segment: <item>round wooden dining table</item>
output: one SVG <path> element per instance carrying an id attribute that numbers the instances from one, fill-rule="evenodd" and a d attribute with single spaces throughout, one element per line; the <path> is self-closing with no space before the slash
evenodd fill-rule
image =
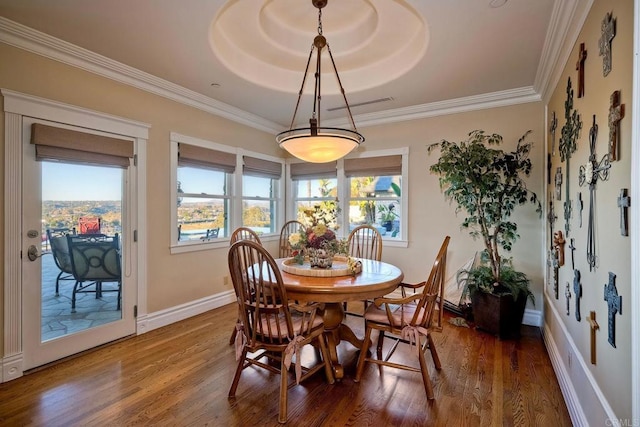
<path id="1" fill-rule="evenodd" d="M 276 260 L 282 276 L 288 299 L 309 302 L 316 302 L 325 303 L 323 318 L 326 338 L 334 373 L 336 378 L 343 378 L 344 374 L 343 368 L 338 359 L 337 347 L 341 340 L 347 341 L 358 349 L 362 348 L 363 340 L 356 337 L 353 331 L 343 322 L 345 315 L 343 307 L 343 303 L 347 301 L 357 301 L 382 296 L 391 292 L 400 284 L 404 276 L 402 271 L 396 266 L 380 261 L 361 259 L 362 271 L 354 275 L 346 275 L 318 277 L 291 273 L 283 270 L 283 263 L 290 258 L 282 258 Z"/>

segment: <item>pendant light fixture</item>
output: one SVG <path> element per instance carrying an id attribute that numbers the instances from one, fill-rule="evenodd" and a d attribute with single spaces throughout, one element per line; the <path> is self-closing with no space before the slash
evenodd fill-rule
<path id="1" fill-rule="evenodd" d="M 308 162 L 319 163 L 334 161 L 345 156 L 364 141 L 364 136 L 357 131 L 351 112 L 330 48 L 322 32 L 322 8 L 326 6 L 328 0 L 312 0 L 312 5 L 318 9 L 318 34 L 314 39 L 307 63 L 293 116 L 289 130 L 279 133 L 276 137 L 277 143 L 295 157 Z M 343 96 L 351 125 L 353 129 L 348 129 L 328 127 L 322 127 L 320 122 L 321 106 L 321 59 L 322 49 L 327 48 L 340 90 Z M 317 54 L 315 76 L 315 82 L 312 117 L 309 122 L 309 127 L 301 128 L 294 128 L 295 121 L 314 50 Z"/>

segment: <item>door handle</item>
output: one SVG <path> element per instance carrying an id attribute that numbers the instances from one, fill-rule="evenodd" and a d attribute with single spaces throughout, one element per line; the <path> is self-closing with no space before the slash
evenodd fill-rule
<path id="1" fill-rule="evenodd" d="M 28 259 L 33 262 L 34 261 L 43 256 L 45 254 L 38 254 L 38 250 L 35 245 L 30 245 L 27 252 Z"/>

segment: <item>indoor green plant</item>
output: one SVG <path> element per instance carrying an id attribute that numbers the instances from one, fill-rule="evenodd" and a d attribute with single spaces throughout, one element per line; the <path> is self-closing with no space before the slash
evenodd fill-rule
<path id="1" fill-rule="evenodd" d="M 466 271 L 462 271 L 460 277 L 464 287 L 464 293 L 471 296 L 473 314 L 477 324 L 483 318 L 479 311 L 488 309 L 496 315 L 496 307 L 485 307 L 493 301 L 505 295 L 505 301 L 511 300 L 517 307 L 516 319 L 503 319 L 504 325 L 478 325 L 482 328 L 498 333 L 504 337 L 518 333 L 527 297 L 535 303 L 526 275 L 514 269 L 511 259 L 502 257 L 500 250 L 510 251 L 518 238 L 517 224 L 509 219 L 516 206 L 532 203 L 537 205 L 537 211 L 541 214 L 541 206 L 536 194 L 527 188 L 524 178 L 530 174 L 532 166 L 529 156 L 533 143 L 526 140 L 532 131 L 527 131 L 518 141 L 516 151 L 508 152 L 495 148 L 504 140 L 499 134 L 487 134 L 481 130 L 469 132 L 469 139 L 456 143 L 444 140 L 428 146 L 428 152 L 440 148 L 440 159 L 429 168 L 439 176 L 439 182 L 446 198 L 457 203 L 456 213 L 463 211 L 466 215 L 461 226 L 467 229 L 473 238 L 481 238 L 484 244 L 480 264 Z"/>

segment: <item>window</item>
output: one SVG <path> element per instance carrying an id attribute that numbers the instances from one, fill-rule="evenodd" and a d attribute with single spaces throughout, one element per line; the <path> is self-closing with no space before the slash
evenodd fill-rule
<path id="1" fill-rule="evenodd" d="M 405 246 L 407 239 L 407 201 L 401 196 L 407 192 L 408 160 L 408 148 L 399 149 L 370 152 L 360 157 L 354 157 L 323 164 L 299 163 L 291 163 L 289 170 L 291 181 L 291 193 L 293 197 L 293 206 L 288 208 L 293 218 L 304 221 L 303 209 L 317 205 L 325 212 L 338 212 L 338 234 L 345 238 L 351 230 L 360 224 L 371 224 L 378 228 L 386 242 L 392 246 Z"/>
<path id="2" fill-rule="evenodd" d="M 318 204 L 324 212 L 335 212 L 339 207 L 337 201 L 338 199 L 337 162 L 330 162 L 321 164 L 305 163 L 296 163 L 290 165 L 290 170 L 293 192 L 293 210 L 295 213 L 295 219 L 304 223 L 307 219 L 303 211 Z M 336 230 L 339 228 L 337 222 L 333 228 Z"/>
<path id="3" fill-rule="evenodd" d="M 259 234 L 271 234 L 280 233 L 277 222 L 280 188 L 282 172 L 282 163 L 249 156 L 243 156 L 242 199 L 242 225 L 252 229 Z"/>
<path id="4" fill-rule="evenodd" d="M 230 207 L 230 188 L 236 164 L 235 154 L 191 144 L 177 143 L 177 174 L 175 202 L 176 206 L 177 242 L 192 241 L 205 241 L 215 238 L 229 236 L 228 222 Z"/>
<path id="5" fill-rule="evenodd" d="M 403 217 L 402 189 L 403 183 L 403 156 L 399 154 L 373 157 L 352 158 L 344 160 L 344 172 L 348 188 L 347 199 L 349 228 L 352 229 L 361 224 L 375 225 L 385 239 L 402 239 Z"/>
<path id="6" fill-rule="evenodd" d="M 213 247 L 227 247 L 228 239 L 235 228 L 242 226 L 250 227 L 263 236 L 270 236 L 273 240 L 278 238 L 283 215 L 283 187 L 282 173 L 284 160 L 273 157 L 178 134 L 171 133 L 172 184 L 171 206 L 172 210 L 171 251 L 177 253 L 207 249 Z"/>

